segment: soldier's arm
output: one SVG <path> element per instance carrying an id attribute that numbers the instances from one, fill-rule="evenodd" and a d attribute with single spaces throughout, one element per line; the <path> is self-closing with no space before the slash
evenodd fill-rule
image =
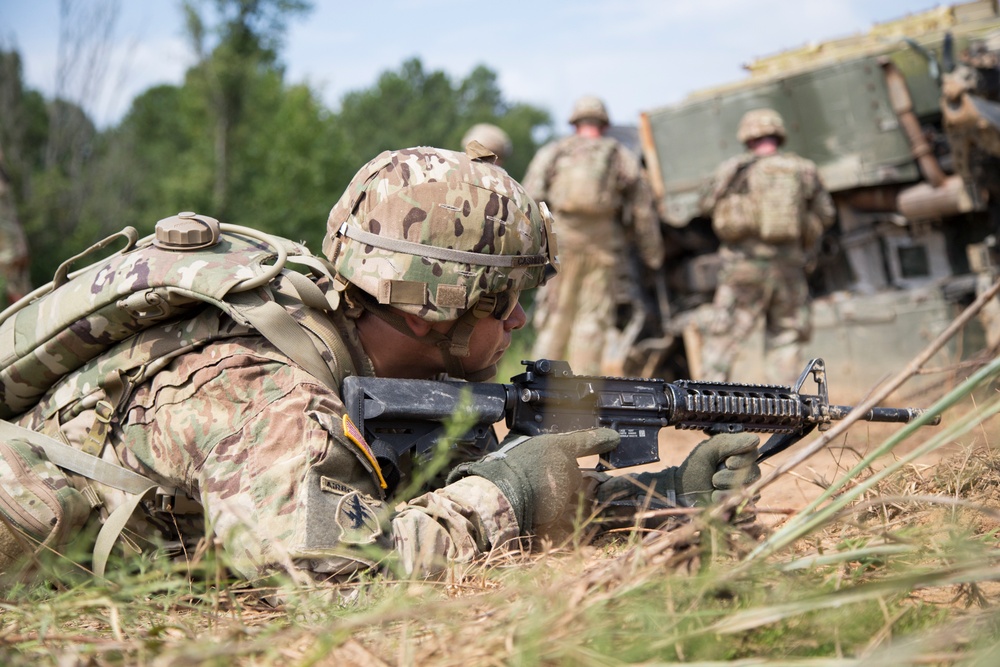
<path id="1" fill-rule="evenodd" d="M 631 198 L 627 205 L 631 206 L 631 218 L 633 222 L 636 241 L 643 261 L 647 267 L 654 270 L 661 268 L 664 262 L 665 249 L 661 226 L 661 222 L 656 210 L 653 193 L 644 174 L 641 173 L 633 188 Z"/>
<path id="2" fill-rule="evenodd" d="M 509 546 L 519 536 L 519 529 L 513 508 L 497 486 L 481 477 L 470 476 L 414 499 L 405 505 L 391 522 L 395 556 L 402 574 L 408 577 L 425 577 L 435 575 L 445 570 L 449 563 L 466 563 L 483 555 Z"/>
<path id="3" fill-rule="evenodd" d="M 638 160 L 620 144 L 613 154 L 611 167 L 615 186 L 621 196 L 621 221 L 630 227 L 634 242 L 645 265 L 654 270 L 662 266 L 665 252 L 659 217 L 656 210 L 652 190 Z"/>
<path id="4" fill-rule="evenodd" d="M 714 210 L 719 198 L 729 185 L 743 161 L 740 157 L 728 159 L 718 166 L 711 180 L 706 182 L 703 187 L 699 201 L 700 213 L 705 216 L 710 216 Z"/>
<path id="5" fill-rule="evenodd" d="M 395 562 L 410 576 L 431 576 L 452 560 L 469 560 L 508 541 L 517 532 L 516 519 L 497 487 L 483 480 L 447 486 L 398 508 L 382 496 L 378 469 L 363 441 L 351 437 L 340 396 L 285 360 L 264 341 L 251 338 L 184 355 L 138 392 L 123 430 L 124 462 L 141 463 L 150 473 L 199 499 L 216 534 L 221 539 L 235 569 L 250 581 L 271 571 L 293 568 L 320 578 L 342 579 Z"/>
<path id="6" fill-rule="evenodd" d="M 810 211 L 822 222 L 824 229 L 829 228 L 834 222 L 836 215 L 836 208 L 831 196 L 824 186 L 820 178 L 815 163 L 809 162 L 808 176 L 810 189 L 812 194 L 809 201 Z"/>

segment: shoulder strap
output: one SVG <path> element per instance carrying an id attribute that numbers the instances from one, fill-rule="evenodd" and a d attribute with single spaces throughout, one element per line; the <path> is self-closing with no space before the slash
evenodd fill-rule
<path id="1" fill-rule="evenodd" d="M 59 467 L 89 478 L 130 494 L 129 499 L 118 507 L 110 514 L 98 534 L 93 553 L 92 568 L 97 576 L 103 577 L 110 552 L 131 515 L 145 496 L 158 488 L 158 484 L 149 478 L 95 456 L 76 449 L 49 436 L 0 419 L 0 438 L 24 440 L 33 446 L 42 449 L 50 462 Z"/>
<path id="2" fill-rule="evenodd" d="M 44 434 L 0 419 L 0 439 L 22 439 L 34 446 L 41 448 L 50 462 L 59 467 L 89 478 L 130 494 L 143 494 L 151 488 L 158 486 L 151 479 L 92 455 L 86 453 Z"/>
<path id="3" fill-rule="evenodd" d="M 718 199 L 722 199 L 730 194 L 734 191 L 746 180 L 749 167 L 757 161 L 758 156 L 752 156 L 737 167 L 718 196 Z"/>

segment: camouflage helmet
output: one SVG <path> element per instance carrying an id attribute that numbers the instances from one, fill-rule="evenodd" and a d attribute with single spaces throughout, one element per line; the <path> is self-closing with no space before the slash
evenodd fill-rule
<path id="1" fill-rule="evenodd" d="M 544 270 L 554 256 L 549 218 L 523 188 L 500 167 L 459 152 L 429 147 L 418 147 L 383 152 L 360 169 L 330 213 L 322 251 L 335 267 L 339 280 L 356 287 L 382 305 L 389 305 L 428 321 L 456 320 L 488 295 L 531 288 L 543 282 Z"/>
<path id="2" fill-rule="evenodd" d="M 595 96 L 585 96 L 578 99 L 575 103 L 569 119 L 569 124 L 576 124 L 584 120 L 588 120 L 597 121 L 606 125 L 609 124 L 609 117 L 605 105 L 601 99 Z"/>
<path id="3" fill-rule="evenodd" d="M 461 144 L 463 151 L 471 141 L 477 141 L 496 155 L 500 161 L 507 160 L 512 153 L 513 146 L 510 137 L 504 130 L 497 126 L 489 123 L 479 123 L 472 126 L 461 139 Z"/>
<path id="4" fill-rule="evenodd" d="M 737 135 L 738 140 L 744 144 L 763 137 L 774 136 L 778 138 L 780 142 L 784 142 L 786 135 L 786 131 L 783 119 L 777 111 L 769 108 L 761 108 L 748 111 L 742 117 L 738 126 Z"/>

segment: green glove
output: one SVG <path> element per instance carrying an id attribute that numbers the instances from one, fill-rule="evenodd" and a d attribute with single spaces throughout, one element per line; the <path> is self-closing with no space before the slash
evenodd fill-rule
<path id="1" fill-rule="evenodd" d="M 612 477 L 598 486 L 596 496 L 599 503 L 610 507 L 623 506 L 638 508 L 688 507 L 718 502 L 724 494 L 738 487 L 750 484 L 760 478 L 760 470 L 756 462 L 759 437 L 749 433 L 716 435 L 700 443 L 688 456 L 680 466 L 667 468 L 655 473 L 644 473 Z"/>
<path id="2" fill-rule="evenodd" d="M 513 507 L 522 535 L 563 519 L 572 500 L 579 494 L 583 482 L 577 461 L 579 457 L 607 453 L 620 443 L 620 435 L 615 431 L 604 427 L 557 434 L 549 434 L 531 437 L 516 435 L 508 436 L 501 444 L 501 448 L 478 461 L 459 466 L 448 477 L 448 483 L 469 475 L 484 477 L 498 486 Z"/>
<path id="3" fill-rule="evenodd" d="M 750 484 L 760 478 L 761 474 L 757 463 L 759 436 L 749 433 L 728 433 L 714 436 L 700 443 L 677 469 L 675 476 L 677 501 L 681 506 L 704 505 L 718 501 L 729 491 Z"/>

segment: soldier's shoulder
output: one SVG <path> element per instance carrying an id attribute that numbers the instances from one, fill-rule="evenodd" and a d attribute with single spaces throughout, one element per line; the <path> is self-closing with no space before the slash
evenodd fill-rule
<path id="1" fill-rule="evenodd" d="M 532 163 L 540 163 L 552 158 L 556 154 L 562 150 L 565 143 L 565 138 L 548 142 L 538 149 L 532 159 Z"/>
<path id="2" fill-rule="evenodd" d="M 790 151 L 782 151 L 766 159 L 788 167 L 792 167 L 802 172 L 811 172 L 815 173 L 817 169 L 816 163 L 807 158 Z"/>
<path id="3" fill-rule="evenodd" d="M 715 173 L 716 178 L 724 178 L 731 175 L 744 165 L 748 163 L 752 160 L 752 156 L 746 152 L 729 158 L 720 163 L 716 168 Z"/>

